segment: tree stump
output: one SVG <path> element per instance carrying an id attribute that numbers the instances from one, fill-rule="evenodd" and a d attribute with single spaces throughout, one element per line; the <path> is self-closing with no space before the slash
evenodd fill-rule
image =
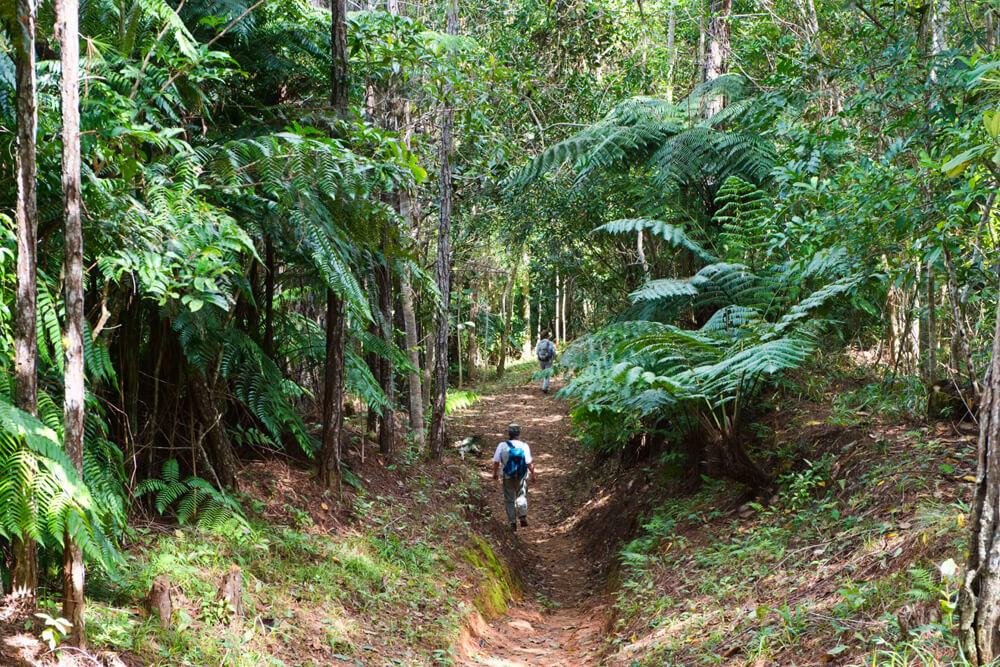
<path id="1" fill-rule="evenodd" d="M 235 617 L 241 617 L 243 613 L 242 604 L 242 569 L 236 565 L 232 565 L 229 570 L 224 576 L 220 585 L 216 599 L 225 601 L 233 611 Z"/>
<path id="2" fill-rule="evenodd" d="M 172 608 L 171 585 L 168 576 L 164 574 L 157 577 L 154 581 L 144 601 L 144 607 L 147 613 L 151 615 L 155 611 L 158 615 L 161 628 L 166 629 L 169 627 L 172 619 Z"/>

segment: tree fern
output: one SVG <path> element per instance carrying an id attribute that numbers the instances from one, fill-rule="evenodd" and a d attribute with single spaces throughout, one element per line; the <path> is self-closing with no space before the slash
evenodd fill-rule
<path id="1" fill-rule="evenodd" d="M 142 497 L 153 493 L 155 510 L 162 515 L 172 506 L 176 505 L 176 515 L 179 523 L 183 525 L 196 522 L 199 527 L 205 529 L 216 529 L 231 525 L 235 527 L 240 535 L 251 531 L 241 506 L 232 495 L 216 489 L 208 482 L 194 475 L 181 480 L 178 462 L 174 459 L 169 459 L 162 464 L 160 478 L 149 478 L 141 482 L 137 488 L 136 497 Z"/>
<path id="2" fill-rule="evenodd" d="M 606 232 L 614 234 L 624 234 L 635 233 L 641 230 L 646 231 L 662 239 L 674 248 L 683 247 L 704 261 L 709 262 L 716 261 L 716 258 L 704 250 L 701 245 L 692 239 L 682 227 L 658 220 L 647 218 L 629 218 L 616 220 L 597 227 L 594 232 Z"/>

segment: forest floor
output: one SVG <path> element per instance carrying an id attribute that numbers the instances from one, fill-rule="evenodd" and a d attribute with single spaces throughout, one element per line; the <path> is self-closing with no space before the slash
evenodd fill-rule
<path id="1" fill-rule="evenodd" d="M 594 488 L 587 474 L 589 460 L 570 432 L 570 421 L 565 404 L 541 392 L 537 382 L 510 387 L 482 399 L 476 406 L 460 415 L 451 427 L 452 439 L 473 437 L 482 447 L 478 468 L 495 521 L 508 530 L 500 483 L 492 479 L 492 458 L 496 445 L 506 438 L 507 424 L 520 424 L 523 438 L 531 447 L 537 480 L 529 485 L 529 526 L 507 535 L 506 551 L 515 551 L 522 570 L 514 573 L 521 583 L 521 595 L 504 614 L 472 628 L 462 647 L 466 663 L 499 667 L 527 665 L 563 666 L 596 664 L 602 647 L 608 599 L 603 594 L 602 565 L 588 554 L 577 528 Z"/>
<path id="2" fill-rule="evenodd" d="M 88 575 L 89 657 L 40 642 L 44 619 L 0 603 L 0 665 L 235 665 L 448 665 L 505 667 L 626 665 L 955 664 L 949 631 L 956 578 L 943 576 L 948 562 L 962 562 L 976 429 L 972 423 L 916 420 L 901 405 L 915 402 L 902 384 L 887 385 L 859 365 L 850 365 L 819 380 L 805 373 L 757 408 L 752 452 L 775 476 L 774 496 L 757 504 L 740 484 L 679 471 L 665 450 L 624 465 L 618 456 L 600 459 L 576 440 L 565 403 L 543 394 L 531 377 L 534 365 L 520 362 L 501 382 L 492 378 L 449 397 L 456 403 L 448 422 L 451 445 L 443 462 L 429 464 L 410 446 L 390 464 L 364 449 L 357 416 L 347 457 L 360 485 L 341 504 L 317 485 L 311 465 L 277 459 L 249 462 L 242 471 L 240 496 L 250 528 L 208 530 L 162 518 L 134 523 L 118 580 Z M 538 481 L 529 484 L 529 527 L 509 532 L 499 483 L 492 479 L 492 453 L 511 422 L 520 424 L 534 456 Z M 169 574 L 176 595 L 172 626 L 164 630 L 141 612 L 142 600 L 155 576 Z M 243 618 L 235 618 L 216 603 L 217 584 L 235 563 L 242 568 L 245 588 Z M 51 566 L 39 611 L 59 616 Z M 456 443 L 474 442 L 479 451 L 461 459 Z"/>

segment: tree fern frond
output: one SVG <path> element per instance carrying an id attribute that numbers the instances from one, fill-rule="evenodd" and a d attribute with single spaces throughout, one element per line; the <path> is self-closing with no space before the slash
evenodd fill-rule
<path id="1" fill-rule="evenodd" d="M 682 247 L 688 250 L 705 262 L 714 262 L 718 260 L 705 251 L 698 243 L 691 239 L 682 227 L 658 220 L 647 218 L 631 218 L 612 221 L 595 228 L 594 232 L 606 232 L 614 234 L 626 234 L 646 230 L 664 240 L 673 247 Z"/>

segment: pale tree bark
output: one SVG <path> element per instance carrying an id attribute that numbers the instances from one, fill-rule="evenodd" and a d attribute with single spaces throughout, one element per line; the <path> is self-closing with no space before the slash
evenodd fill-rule
<path id="1" fill-rule="evenodd" d="M 554 319 L 554 342 L 558 343 L 561 341 L 560 316 L 560 290 L 561 286 L 560 279 L 560 275 L 557 270 L 555 277 L 555 296 Z"/>
<path id="2" fill-rule="evenodd" d="M 323 420 L 320 459 L 320 479 L 327 488 L 339 488 L 343 432 L 343 416 L 345 385 L 345 310 L 343 301 L 333 290 L 327 289 L 325 369 L 322 416 Z M 346 0 L 331 0 L 331 108 L 337 117 L 344 117 L 349 109 L 348 90 L 348 64 L 346 30 Z"/>
<path id="3" fill-rule="evenodd" d="M 16 217 L 17 237 L 16 286 L 14 321 L 14 399 L 16 407 L 37 417 L 37 205 L 36 182 L 37 178 L 36 147 L 37 124 L 35 50 L 36 8 L 35 0 L 16 0 L 12 39 L 16 60 L 17 171 Z M 37 543 L 28 536 L 13 538 L 12 592 L 15 596 L 35 598 L 38 579 Z"/>
<path id="4" fill-rule="evenodd" d="M 641 268 L 643 281 L 647 283 L 650 279 L 650 267 L 647 260 L 644 244 L 644 230 L 641 229 L 637 231 L 637 250 L 638 260 Z"/>
<path id="5" fill-rule="evenodd" d="M 930 74 L 930 83 L 937 83 L 939 66 L 938 58 L 949 48 L 948 38 L 949 34 L 948 17 L 950 10 L 950 0 L 932 0 L 930 10 L 931 53 L 932 57 L 932 64 Z"/>
<path id="6" fill-rule="evenodd" d="M 709 10 L 710 16 L 706 33 L 707 39 L 703 73 L 703 81 L 707 82 L 715 80 L 728 72 L 728 67 L 730 48 L 730 28 L 729 19 L 732 12 L 732 0 L 711 0 Z M 703 102 L 704 116 L 708 118 L 725 108 L 726 101 L 723 95 L 715 94 Z"/>
<path id="7" fill-rule="evenodd" d="M 982 398 L 978 414 L 980 429 L 978 444 L 978 459 L 975 492 L 970 519 L 970 536 L 967 566 L 958 604 L 960 616 L 959 637 L 965 656 L 971 664 L 982 665 L 989 664 L 1000 656 L 1000 310 L 998 308 L 991 361 L 984 380 Z"/>
<path id="8" fill-rule="evenodd" d="M 677 50 L 675 42 L 676 22 L 676 11 L 675 6 L 671 5 L 668 18 L 667 41 L 668 64 L 667 73 L 667 86 L 666 97 L 668 102 L 673 103 L 674 93 L 674 75 L 676 66 L 677 54 Z"/>
<path id="9" fill-rule="evenodd" d="M 407 372 L 408 402 L 408 419 L 416 447 L 422 451 L 425 445 L 423 389 L 421 379 L 419 344 L 419 335 L 414 305 L 415 297 L 413 288 L 411 271 L 405 266 L 400 275 L 401 306 L 403 311 L 404 329 L 408 359 L 413 369 Z M 419 235 L 419 221 L 416 215 L 410 190 L 404 187 L 400 190 L 398 200 L 399 212 L 406 226 L 406 230 L 415 244 Z M 407 100 L 400 103 L 400 120 L 403 142 L 408 150 L 411 146 L 412 121 L 410 104 Z M 387 0 L 387 10 L 394 15 L 399 13 L 398 1 L 394 0 Z"/>
<path id="10" fill-rule="evenodd" d="M 85 413 L 83 238 L 81 216 L 81 156 L 80 133 L 78 0 L 57 0 L 55 4 L 56 25 L 61 51 L 62 178 L 64 218 L 65 268 L 64 297 L 66 316 L 66 327 L 64 335 L 64 448 L 82 481 Z M 73 540 L 67 529 L 65 536 L 63 568 L 63 617 L 72 623 L 69 639 L 72 644 L 81 648 L 86 644 L 84 617 L 84 566 L 82 550 Z"/>
<path id="11" fill-rule="evenodd" d="M 503 298 L 504 311 L 503 316 L 504 323 L 501 335 L 499 358 L 497 366 L 497 378 L 502 378 L 505 371 L 507 353 L 510 341 L 513 316 L 514 312 L 513 293 L 520 268 L 523 252 L 523 245 L 515 254 L 513 264 L 506 280 Z"/>
<path id="12" fill-rule="evenodd" d="M 429 454 L 432 459 L 438 459 L 442 456 L 446 439 L 445 415 L 447 391 L 450 287 L 451 277 L 451 259 L 450 236 L 453 191 L 452 186 L 451 161 L 453 146 L 454 109 L 449 98 L 453 89 L 449 82 L 445 87 L 441 123 L 440 168 L 440 198 L 436 274 L 436 279 L 441 298 L 435 342 L 435 371 L 434 402 L 432 415 Z M 454 36 L 458 30 L 458 0 L 453 0 L 449 3 L 447 18 L 447 33 Z"/>
<path id="13" fill-rule="evenodd" d="M 984 43 L 984 50 L 991 54 L 995 49 L 997 41 L 997 11 L 988 5 L 984 11 L 984 30 L 985 34 Z"/>
<path id="14" fill-rule="evenodd" d="M 408 414 L 410 426 L 417 447 L 423 449 L 425 444 L 423 411 L 424 407 L 421 376 L 418 332 L 414 304 L 414 293 L 410 271 L 404 268 L 400 276 L 401 288 L 401 299 L 408 359 L 413 369 L 408 372 Z M 400 192 L 399 201 L 400 213 L 415 238 L 415 227 L 417 223 L 412 214 L 411 194 L 405 189 Z"/>

